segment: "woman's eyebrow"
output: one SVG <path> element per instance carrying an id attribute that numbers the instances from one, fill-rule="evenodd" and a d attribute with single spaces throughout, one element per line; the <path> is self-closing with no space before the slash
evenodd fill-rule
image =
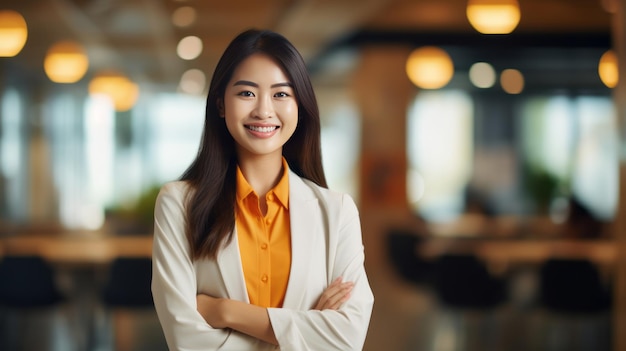
<path id="1" fill-rule="evenodd" d="M 282 87 L 292 87 L 292 84 L 288 82 L 284 82 L 282 83 L 278 83 L 271 85 L 271 88 Z"/>
<path id="2" fill-rule="evenodd" d="M 241 85 L 245 86 L 249 86 L 257 88 L 260 86 L 256 83 L 251 81 L 243 80 L 239 80 L 234 83 L 233 86 L 241 86 Z M 282 87 L 292 87 L 292 84 L 288 82 L 280 82 L 282 83 L 278 83 L 271 85 L 271 88 Z"/>
<path id="3" fill-rule="evenodd" d="M 256 87 L 258 88 L 259 86 L 258 84 L 250 81 L 243 80 L 239 80 L 234 83 L 233 86 L 240 86 L 240 85 Z"/>

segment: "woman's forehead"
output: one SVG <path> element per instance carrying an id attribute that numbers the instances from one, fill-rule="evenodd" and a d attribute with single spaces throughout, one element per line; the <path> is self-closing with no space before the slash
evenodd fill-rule
<path id="1" fill-rule="evenodd" d="M 256 53 L 241 61 L 237 67 L 236 67 L 230 80 L 230 85 L 242 80 L 255 83 L 258 85 L 265 83 L 271 85 L 278 83 L 289 83 L 290 81 L 282 66 L 277 61 L 267 54 L 260 53 Z"/>

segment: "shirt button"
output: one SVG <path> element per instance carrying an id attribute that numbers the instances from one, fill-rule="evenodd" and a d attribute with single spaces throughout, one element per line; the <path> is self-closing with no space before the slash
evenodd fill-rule
<path id="1" fill-rule="evenodd" d="M 265 273 L 261 278 L 262 283 L 263 282 L 267 282 L 268 281 L 268 277 Z"/>
<path id="2" fill-rule="evenodd" d="M 264 244 L 261 244 L 261 249 L 263 249 L 263 250 L 267 249 L 268 245 L 266 243 L 262 243 Z"/>

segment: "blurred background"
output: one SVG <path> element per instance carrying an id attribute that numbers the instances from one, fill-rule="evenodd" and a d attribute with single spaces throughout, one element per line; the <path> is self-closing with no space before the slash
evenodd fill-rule
<path id="1" fill-rule="evenodd" d="M 308 64 L 321 111 L 323 160 L 330 188 L 352 194 L 360 208 L 368 274 L 376 299 L 365 350 L 626 350 L 626 339 L 617 332 L 626 328 L 626 254 L 626 211 L 619 206 L 626 196 L 621 190 L 626 87 L 617 77 L 626 70 L 626 0 L 282 0 L 252 1 L 176 0 L 0 0 L 0 350 L 167 350 L 149 292 L 153 204 L 160 185 L 179 177 L 195 156 L 203 124 L 206 93 L 214 66 L 228 43 L 238 33 L 251 27 L 277 30 L 295 44 Z"/>

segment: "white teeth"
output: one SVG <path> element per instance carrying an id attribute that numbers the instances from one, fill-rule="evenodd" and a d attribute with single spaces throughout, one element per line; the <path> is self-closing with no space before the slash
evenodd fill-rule
<path id="1" fill-rule="evenodd" d="M 247 128 L 251 130 L 256 132 L 267 133 L 274 131 L 276 128 L 277 130 L 277 126 L 266 127 L 254 126 L 247 126 Z"/>

